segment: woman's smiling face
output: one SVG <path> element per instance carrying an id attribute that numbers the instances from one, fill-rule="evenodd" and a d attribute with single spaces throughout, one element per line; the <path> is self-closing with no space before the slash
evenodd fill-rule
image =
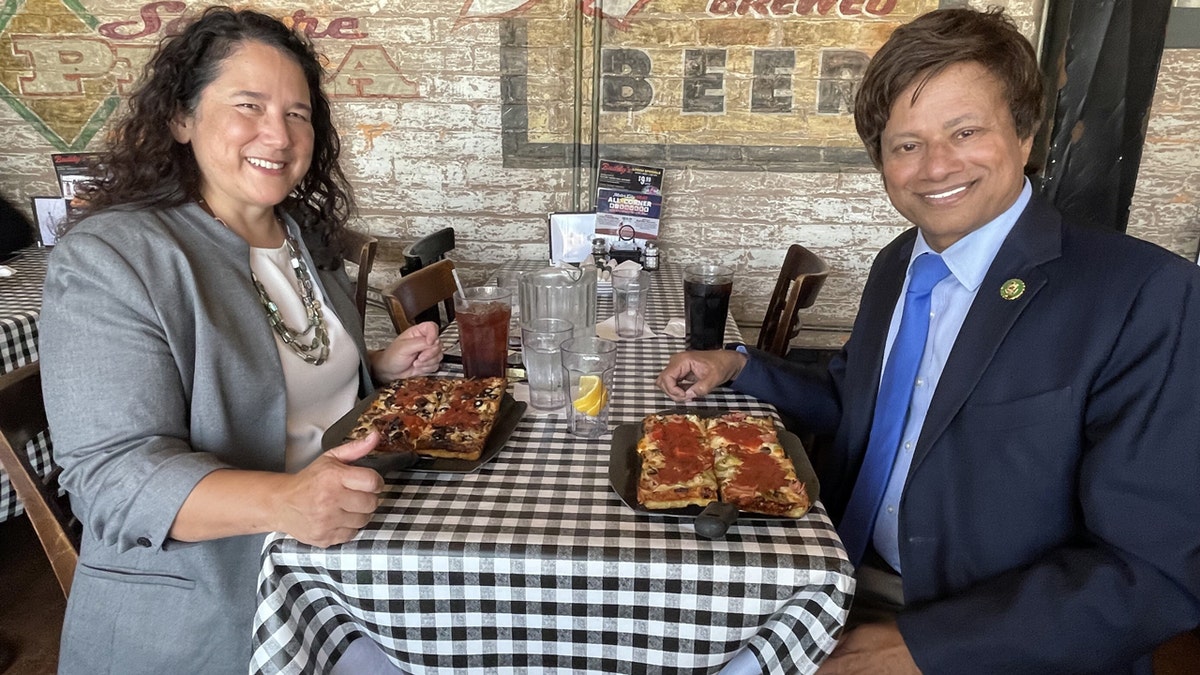
<path id="1" fill-rule="evenodd" d="M 310 92 L 302 69 L 292 56 L 273 47 L 251 41 L 238 46 L 220 65 L 219 75 L 201 92 L 199 103 L 191 114 L 181 114 L 172 121 L 172 132 L 178 142 L 191 144 L 201 177 L 199 192 L 215 213 L 233 217 L 250 218 L 281 203 L 308 172 L 312 157 L 314 138 Z"/>

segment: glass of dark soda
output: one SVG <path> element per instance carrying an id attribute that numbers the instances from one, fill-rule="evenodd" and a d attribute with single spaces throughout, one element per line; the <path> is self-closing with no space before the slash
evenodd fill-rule
<path id="1" fill-rule="evenodd" d="M 722 349 L 733 282 L 733 270 L 725 266 L 710 264 L 686 266 L 684 274 L 685 320 L 687 348 L 696 350 Z"/>
<path id="2" fill-rule="evenodd" d="M 467 377 L 492 377 L 505 375 L 508 346 L 508 331 L 511 312 L 511 291 L 497 286 L 468 287 L 454 294 L 456 318 L 460 331 L 460 340 L 464 372 Z"/>

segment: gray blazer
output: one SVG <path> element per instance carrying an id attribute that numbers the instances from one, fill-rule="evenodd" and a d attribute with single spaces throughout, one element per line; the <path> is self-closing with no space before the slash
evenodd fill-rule
<path id="1" fill-rule="evenodd" d="M 252 621 L 263 536 L 242 536 L 192 544 L 170 540 L 167 535 L 179 508 L 201 477 L 222 467 L 282 472 L 284 465 L 286 394 L 279 354 L 250 275 L 248 244 L 193 204 L 170 209 L 108 212 L 87 219 L 61 240 L 52 253 L 44 293 L 40 346 L 44 392 L 56 460 L 64 469 L 61 480 L 84 527 L 81 555 L 67 609 L 59 665 L 59 673 L 246 673 L 250 657 Z M 307 248 L 303 253 L 330 305 L 365 355 L 361 326 L 344 271 L 318 271 Z M 371 386 L 365 360 L 362 365 L 362 394 Z M 287 225 L 300 240 L 295 222 Z"/>

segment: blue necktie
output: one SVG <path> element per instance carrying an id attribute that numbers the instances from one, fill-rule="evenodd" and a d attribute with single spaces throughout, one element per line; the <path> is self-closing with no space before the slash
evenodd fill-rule
<path id="1" fill-rule="evenodd" d="M 883 372 L 865 459 L 838 530 L 852 563 L 857 567 L 861 562 L 873 533 L 874 524 L 892 469 L 906 422 L 917 371 L 924 351 L 929 328 L 931 292 L 934 286 L 950 273 L 941 256 L 934 254 L 921 254 L 911 264 L 909 285 L 906 291 L 900 325 Z"/>

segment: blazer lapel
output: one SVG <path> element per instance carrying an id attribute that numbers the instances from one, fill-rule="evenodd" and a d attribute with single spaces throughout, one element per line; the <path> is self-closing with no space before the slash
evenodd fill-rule
<path id="1" fill-rule="evenodd" d="M 855 405 L 844 406 L 843 428 L 847 431 L 848 447 L 852 456 L 847 458 L 856 472 L 866 448 L 874 415 L 874 411 L 883 365 L 883 354 L 889 327 L 905 276 L 916 236 L 915 228 L 908 231 L 881 253 L 864 290 L 859 313 L 847 349 L 853 346 L 854 356 L 847 360 L 844 400 L 855 401 Z"/>
<path id="2" fill-rule="evenodd" d="M 974 389 L 1011 328 L 1029 304 L 1045 286 L 1047 278 L 1039 266 L 1058 257 L 1061 253 L 1062 227 L 1061 218 L 1055 209 L 1034 197 L 1009 234 L 984 278 L 950 353 L 926 417 L 910 469 L 910 475 L 925 457 Z M 1001 286 L 1011 279 L 1024 281 L 1025 289 L 1016 299 L 1005 299 L 1000 292 Z"/>

